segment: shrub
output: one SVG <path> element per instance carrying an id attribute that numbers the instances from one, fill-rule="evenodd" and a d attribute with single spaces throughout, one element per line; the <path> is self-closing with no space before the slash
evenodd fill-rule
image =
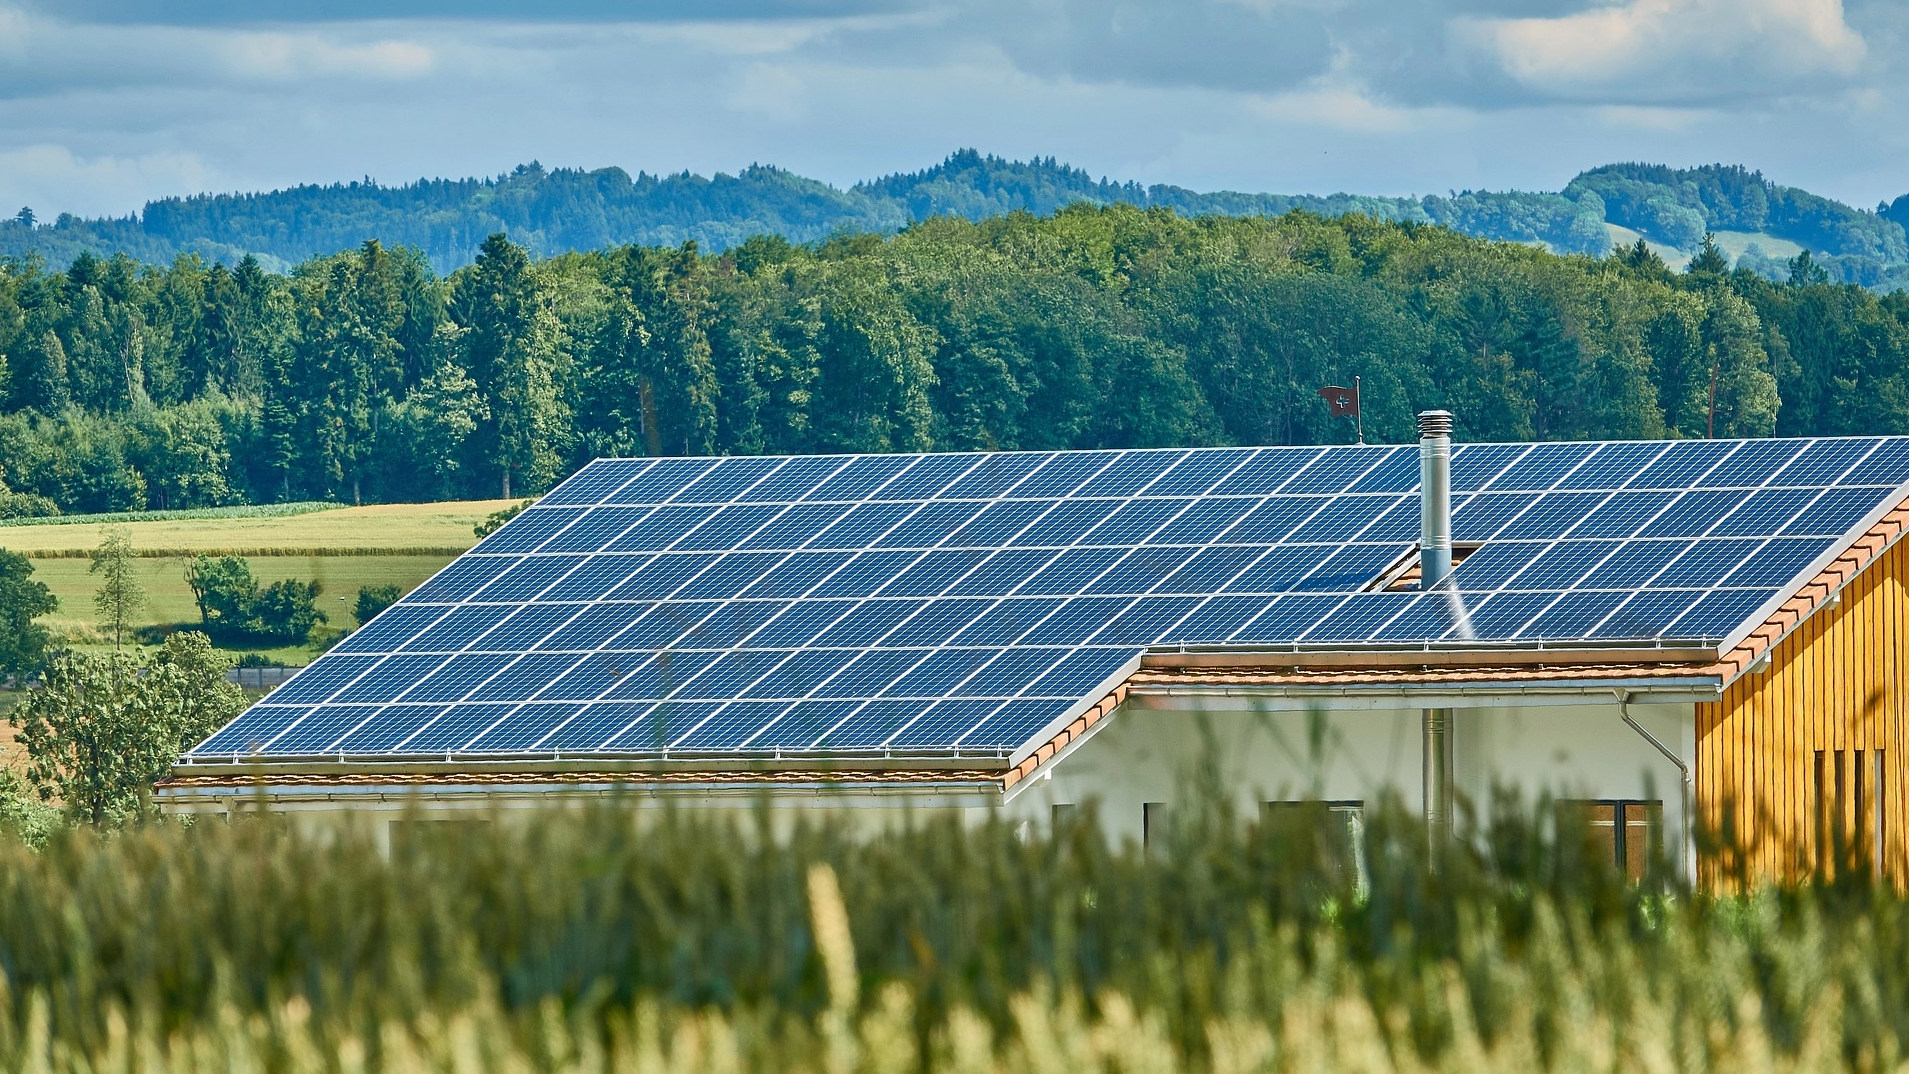
<path id="1" fill-rule="evenodd" d="M 19 493 L 0 490 L 0 519 L 48 518 L 60 516 L 61 512 L 56 503 L 48 497 L 32 493 Z"/>
<path id="2" fill-rule="evenodd" d="M 360 588 L 354 610 L 356 620 L 361 626 L 367 623 L 374 617 L 400 599 L 402 592 L 398 585 L 368 585 Z"/>
<path id="3" fill-rule="evenodd" d="M 248 630 L 251 635 L 292 644 L 301 644 L 307 641 L 317 623 L 328 621 L 328 617 L 316 608 L 316 599 L 322 590 L 319 583 L 286 579 L 272 584 L 259 593 L 251 603 Z"/>
<path id="4" fill-rule="evenodd" d="M 208 631 L 226 638 L 243 639 L 253 638 L 300 645 L 306 641 L 316 625 L 329 619 L 315 604 L 322 587 L 317 583 L 283 579 L 260 590 L 244 557 L 230 556 L 215 557 L 200 555 L 188 565 L 186 576 Z"/>

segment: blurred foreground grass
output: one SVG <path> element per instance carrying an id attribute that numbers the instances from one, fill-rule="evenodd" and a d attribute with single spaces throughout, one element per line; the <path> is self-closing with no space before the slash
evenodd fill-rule
<path id="1" fill-rule="evenodd" d="M 115 836 L 61 833 L 39 850 L 0 844 L 0 1066 L 17 1071 L 159 1072 L 566 1071 L 1022 1074 L 1289 1071 L 1876 1071 L 1900 1069 L 1909 1022 L 1909 919 L 1896 896 L 1851 882 L 1714 898 L 1622 882 L 1581 839 L 1507 809 L 1433 864 L 1423 829 L 1397 808 L 1376 810 L 1366 830 L 1367 870 L 1359 880 L 1321 818 L 1286 814 L 1257 825 L 1195 815 L 1149 852 L 1107 845 L 1087 822 L 1044 833 L 934 821 L 862 839 L 827 824 L 771 835 L 764 817 L 734 825 L 701 812 L 636 815 L 613 802 L 587 810 L 460 823 L 399 822 L 385 848 L 373 830 L 302 837 L 270 819 L 157 826 Z"/>

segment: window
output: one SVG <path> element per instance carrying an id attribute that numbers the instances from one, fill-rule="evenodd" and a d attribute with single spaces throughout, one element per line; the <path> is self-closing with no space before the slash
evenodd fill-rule
<path id="1" fill-rule="evenodd" d="M 1263 803 L 1262 819 L 1265 823 L 1278 827 L 1301 824 L 1311 817 L 1323 823 L 1324 850 L 1329 869 L 1345 880 L 1348 870 L 1359 891 L 1365 892 L 1367 883 L 1365 864 L 1363 800 L 1288 800 Z"/>
<path id="2" fill-rule="evenodd" d="M 1166 803 L 1156 802 L 1143 803 L 1143 847 L 1150 849 L 1158 843 L 1163 846 L 1168 829 L 1168 807 Z"/>
<path id="3" fill-rule="evenodd" d="M 1078 817 L 1078 805 L 1070 803 L 1057 803 L 1052 806 L 1051 813 L 1052 829 L 1057 832 L 1063 830 L 1077 821 Z"/>
<path id="4" fill-rule="evenodd" d="M 1632 881 L 1642 880 L 1652 858 L 1662 851 L 1662 802 L 1655 800 L 1602 800 L 1566 800 L 1559 803 L 1561 809 L 1575 811 L 1580 823 L 1587 825 L 1591 837 L 1605 859 Z"/>
<path id="5" fill-rule="evenodd" d="M 1815 861 L 1817 872 L 1833 876 L 1843 867 L 1880 871 L 1880 853 L 1886 836 L 1884 803 L 1885 751 L 1881 749 L 1814 750 L 1812 767 Z"/>

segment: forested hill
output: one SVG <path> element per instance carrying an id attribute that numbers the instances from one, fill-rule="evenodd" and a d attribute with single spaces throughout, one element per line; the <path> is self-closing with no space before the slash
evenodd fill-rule
<path id="1" fill-rule="evenodd" d="M 844 232 L 888 233 L 940 214 L 979 220 L 1021 209 L 1044 215 L 1073 202 L 1171 208 L 1182 215 L 1280 215 L 1297 208 L 1331 218 L 1356 211 L 1383 220 L 1441 224 L 1476 237 L 1547 245 L 1554 252 L 1600 254 L 1644 236 L 1675 266 L 1684 263 L 1709 231 L 1732 261 L 1772 278 L 1783 278 L 1788 260 L 1806 249 L 1832 278 L 1885 290 L 1909 285 L 1909 194 L 1871 213 L 1777 183 L 1742 167 L 1717 165 L 1685 170 L 1642 164 L 1611 165 L 1584 172 L 1559 192 L 1475 191 L 1411 198 L 1198 192 L 1175 186 L 1109 182 L 1051 159 L 1016 162 L 965 150 L 924 171 L 889 176 L 843 190 L 772 167 L 753 166 L 735 175 L 629 175 L 620 168 L 549 170 L 531 163 L 495 179 L 425 180 L 394 187 L 367 181 L 257 193 L 159 199 L 129 218 L 33 220 L 29 214 L 0 225 L 0 253 L 38 253 L 52 267 L 63 267 L 82 251 L 164 263 L 185 252 L 230 265 L 249 252 L 272 270 L 378 238 L 387 245 L 417 248 L 440 274 L 471 263 L 486 235 L 502 232 L 539 257 L 630 244 L 675 246 L 687 241 L 717 253 L 760 234 L 804 244 Z"/>
<path id="2" fill-rule="evenodd" d="M 271 274 L 249 257 L 232 269 L 186 257 L 161 266 L 82 254 L 63 272 L 0 258 L 0 513 L 105 511 L 323 499 L 407 501 L 535 493 L 598 455 L 840 452 L 1350 442 L 1353 428 L 1330 415 L 1316 389 L 1363 377 L 1366 436 L 1375 442 L 1411 441 L 1416 410 L 1450 408 L 1466 441 L 1909 433 L 1909 296 L 1832 283 L 1802 254 L 1782 284 L 1737 268 L 1712 246 L 1676 272 L 1642 245 L 1598 259 L 1357 216 L 1185 216 L 1118 205 L 967 221 L 942 215 L 892 236 L 851 235 L 803 247 L 760 236 L 717 254 L 670 246 L 623 246 L 538 260 L 500 234 L 486 239 L 475 263 L 439 277 L 417 252 L 370 242 Z"/>

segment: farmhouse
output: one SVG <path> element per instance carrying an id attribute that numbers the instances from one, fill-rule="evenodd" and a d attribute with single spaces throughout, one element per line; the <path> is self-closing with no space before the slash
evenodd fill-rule
<path id="1" fill-rule="evenodd" d="M 1104 825 L 1140 839 L 1167 814 L 1190 767 L 1206 763 L 1245 809 L 1324 798 L 1350 822 L 1388 788 L 1422 804 L 1435 824 L 1499 786 L 1581 802 L 1633 867 L 1660 837 L 1697 869 L 1695 830 L 1728 824 L 1749 841 L 1753 870 L 1787 875 L 1836 858 L 1903 875 L 1906 561 L 1897 540 L 1909 522 L 1909 438 L 1451 445 L 1449 414 L 1426 413 L 1418 445 L 597 460 L 183 757 L 157 793 L 176 812 L 268 807 L 307 815 L 420 806 L 441 813 L 611 793 L 690 805 L 856 810 L 874 820 L 900 809 L 951 809 L 1037 821 L 1095 799 Z"/>

